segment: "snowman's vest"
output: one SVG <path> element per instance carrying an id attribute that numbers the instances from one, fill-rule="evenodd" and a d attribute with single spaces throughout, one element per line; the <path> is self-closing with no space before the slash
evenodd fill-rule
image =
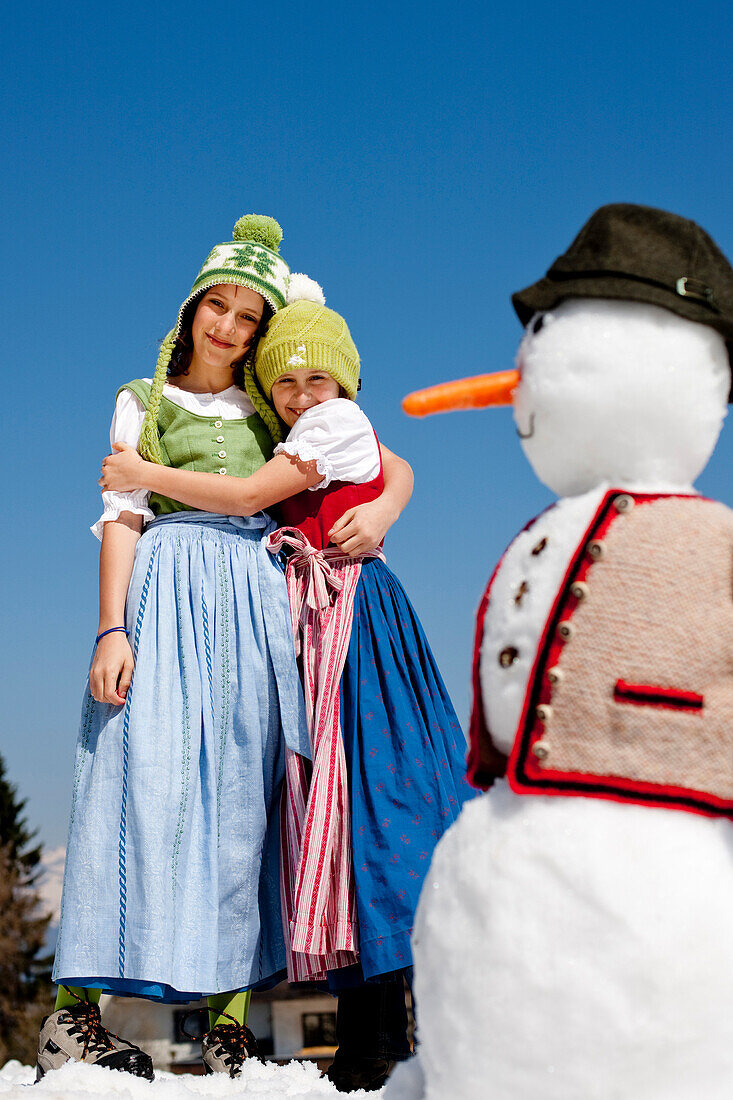
<path id="1" fill-rule="evenodd" d="M 485 616 L 491 607 L 491 581 L 479 609 L 474 657 L 474 704 L 471 725 L 469 777 L 475 786 L 487 788 L 502 773 L 517 793 L 591 796 L 675 808 L 733 818 L 733 512 L 723 504 L 691 496 L 631 494 L 614 490 L 606 494 L 570 562 L 542 634 L 510 757 L 503 756 L 494 746 L 484 717 L 478 669 Z"/>

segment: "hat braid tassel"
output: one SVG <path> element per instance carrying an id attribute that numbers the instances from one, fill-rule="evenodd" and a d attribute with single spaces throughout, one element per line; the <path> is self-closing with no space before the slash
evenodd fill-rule
<path id="1" fill-rule="evenodd" d="M 259 387 L 255 376 L 252 362 L 248 361 L 244 368 L 244 383 L 245 389 L 253 404 L 256 411 L 264 422 L 275 445 L 281 442 L 283 437 L 280 421 L 276 414 L 264 396 Z"/>
<path id="2" fill-rule="evenodd" d="M 175 330 L 171 330 L 161 345 L 139 440 L 138 451 L 144 459 L 161 465 L 165 464 L 160 447 L 160 440 L 158 428 L 158 414 L 164 386 L 167 378 L 167 371 L 176 339 Z"/>

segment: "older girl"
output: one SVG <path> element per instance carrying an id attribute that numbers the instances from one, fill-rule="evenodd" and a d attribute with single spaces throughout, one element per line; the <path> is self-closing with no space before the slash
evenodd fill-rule
<path id="1" fill-rule="evenodd" d="M 253 1042 L 245 1024 L 247 989 L 281 974 L 285 963 L 279 900 L 277 805 L 286 749 L 310 753 L 282 570 L 265 548 L 273 520 L 255 508 L 246 518 L 192 511 L 163 493 L 108 493 L 96 532 L 101 535 L 99 625 L 77 751 L 68 852 L 54 978 L 60 987 L 55 1012 L 44 1021 L 39 1046 L 38 1075 L 73 1058 L 151 1076 L 149 1056 L 103 1027 L 96 1004 L 102 991 L 183 1002 L 210 995 L 211 1030 L 204 1040 L 205 1068 L 236 1075 Z M 118 394 L 111 436 L 135 446 L 155 466 L 210 472 L 218 480 L 240 481 L 264 466 L 280 436 L 278 421 L 258 391 L 251 368 L 256 339 L 269 317 L 285 305 L 290 274 L 279 252 L 281 232 L 274 220 L 250 215 L 236 223 L 233 242 L 217 245 L 207 258 L 179 312 L 177 326 L 162 345 L 153 379 L 130 382 Z M 362 524 L 382 535 L 381 522 L 395 502 L 388 501 Z"/>

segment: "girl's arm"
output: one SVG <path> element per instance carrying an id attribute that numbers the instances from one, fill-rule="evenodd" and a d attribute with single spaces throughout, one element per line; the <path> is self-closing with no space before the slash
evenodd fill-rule
<path id="1" fill-rule="evenodd" d="M 164 495 L 195 508 L 220 514 L 249 516 L 317 484 L 323 477 L 317 470 L 316 461 L 303 462 L 296 457 L 285 454 L 276 455 L 248 478 L 181 470 L 145 461 L 134 449 L 125 444 L 115 443 L 114 448 L 120 454 L 104 460 L 99 484 L 106 490 L 128 491 L 133 488 L 141 488 Z"/>
<path id="2" fill-rule="evenodd" d="M 347 554 L 354 556 L 375 548 L 380 545 L 389 529 L 396 521 L 411 497 L 414 483 L 414 474 L 409 464 L 380 443 L 384 478 L 384 489 L 380 497 L 347 510 L 334 525 L 329 533 L 329 538 Z"/>
<path id="3" fill-rule="evenodd" d="M 118 519 L 104 523 L 100 553 L 99 580 L 99 615 L 98 634 L 116 626 L 124 626 L 126 598 L 132 571 L 135 548 L 142 529 L 142 517 L 124 511 Z M 91 694 L 97 701 L 110 703 L 119 706 L 124 704 L 131 681 L 134 662 L 132 651 L 126 635 L 121 632 L 114 632 L 101 639 L 96 648 L 89 676 Z"/>
<path id="4" fill-rule="evenodd" d="M 143 489 L 160 493 L 190 506 L 220 514 L 251 515 L 318 483 L 321 479 L 314 461 L 306 462 L 285 454 L 277 455 L 249 478 L 179 470 L 147 462 L 132 448 L 115 442 L 114 447 L 118 454 L 104 461 L 99 486 L 120 491 Z M 408 463 L 380 444 L 385 482 L 384 490 L 379 498 L 347 510 L 330 531 L 329 537 L 348 554 L 357 555 L 378 546 L 411 497 L 414 481 L 412 470 Z"/>

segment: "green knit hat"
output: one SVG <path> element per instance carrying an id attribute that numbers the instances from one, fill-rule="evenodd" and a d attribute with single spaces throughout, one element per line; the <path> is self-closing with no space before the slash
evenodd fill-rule
<path id="1" fill-rule="evenodd" d="M 258 346 L 255 361 L 255 372 L 265 397 L 270 400 L 273 383 L 283 374 L 296 369 L 321 370 L 329 374 L 342 388 L 350 399 L 355 399 L 359 383 L 360 364 L 359 356 L 344 319 L 334 311 L 317 301 L 297 300 L 275 314 Z"/>
<path id="2" fill-rule="evenodd" d="M 203 291 L 214 285 L 225 284 L 245 286 L 261 294 L 275 312 L 285 306 L 290 272 L 288 266 L 279 254 L 279 246 L 283 236 L 281 227 L 274 219 L 261 215 L 249 214 L 239 219 L 234 226 L 231 242 L 216 245 L 210 252 L 197 276 L 190 293 L 179 310 L 176 336 L 181 332 L 185 309 Z"/>
<path id="3" fill-rule="evenodd" d="M 221 284 L 244 286 L 260 294 L 275 312 L 285 306 L 290 276 L 289 268 L 278 252 L 283 230 L 274 219 L 267 216 L 250 214 L 239 219 L 233 228 L 233 241 L 216 245 L 208 255 L 195 280 L 191 291 L 180 307 L 176 326 L 161 344 L 138 446 L 139 453 L 148 460 L 163 464 L 158 431 L 158 413 L 172 353 L 186 322 L 186 312 L 206 289 Z M 245 389 L 276 443 L 281 441 L 282 433 L 279 420 L 260 392 L 252 371 L 252 365 L 249 360 L 244 367 Z"/>

